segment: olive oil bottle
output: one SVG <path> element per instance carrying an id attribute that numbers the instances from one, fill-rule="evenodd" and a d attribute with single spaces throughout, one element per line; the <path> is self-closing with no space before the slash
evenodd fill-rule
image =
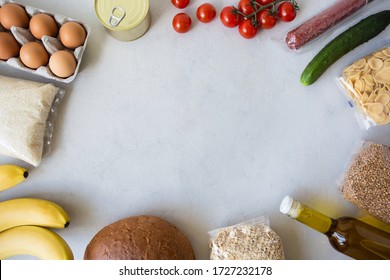
<path id="1" fill-rule="evenodd" d="M 364 260 L 390 260 L 390 233 L 384 231 L 352 217 L 343 217 L 336 219 L 327 216 L 299 202 L 288 196 L 286 196 L 281 203 L 280 208 L 281 212 L 298 221 L 324 234 L 328 237 L 329 241 L 334 248 L 338 251 L 355 259 Z"/>

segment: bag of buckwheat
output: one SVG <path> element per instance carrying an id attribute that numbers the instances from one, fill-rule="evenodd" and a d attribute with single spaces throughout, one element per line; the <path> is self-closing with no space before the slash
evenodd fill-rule
<path id="1" fill-rule="evenodd" d="M 34 166 L 38 166 L 41 162 L 42 156 L 48 153 L 50 149 L 53 130 L 53 124 L 56 113 L 56 109 L 64 94 L 63 90 L 53 85 L 14 78 L 0 76 L 0 154 L 22 160 Z"/>
<path id="2" fill-rule="evenodd" d="M 386 223 L 390 224 L 390 147 L 380 144 L 364 141 L 358 149 L 357 153 L 353 155 L 352 159 L 342 179 L 339 187 L 344 199 L 350 202 L 360 209 L 370 214 L 376 218 Z"/>
<path id="3" fill-rule="evenodd" d="M 209 232 L 210 239 L 209 242 L 209 246 L 211 251 L 210 256 L 210 260 L 281 260 L 285 259 L 282 243 L 280 237 L 270 228 L 268 218 L 264 217 L 259 217 L 234 225 L 217 229 Z"/>

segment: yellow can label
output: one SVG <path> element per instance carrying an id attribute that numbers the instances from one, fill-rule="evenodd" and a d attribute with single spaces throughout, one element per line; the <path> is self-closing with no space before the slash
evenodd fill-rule
<path id="1" fill-rule="evenodd" d="M 114 30 L 121 31 L 130 30 L 136 27 L 142 23 L 148 14 L 149 10 L 149 0 L 95 0 L 95 10 L 98 17 L 101 23 L 108 28 Z"/>

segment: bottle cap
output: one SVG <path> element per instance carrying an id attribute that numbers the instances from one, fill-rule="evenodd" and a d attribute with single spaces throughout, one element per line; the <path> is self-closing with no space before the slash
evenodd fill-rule
<path id="1" fill-rule="evenodd" d="M 282 201 L 280 205 L 280 212 L 284 214 L 288 214 L 292 207 L 294 200 L 292 197 L 288 196 L 286 196 Z"/>

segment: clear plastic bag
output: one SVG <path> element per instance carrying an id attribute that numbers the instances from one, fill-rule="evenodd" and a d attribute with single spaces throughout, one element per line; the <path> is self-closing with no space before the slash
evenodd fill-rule
<path id="1" fill-rule="evenodd" d="M 308 19 L 292 30 L 287 33 L 285 41 L 288 47 L 293 50 L 297 50 L 309 43 L 313 40 L 320 37 L 328 30 L 329 30 L 343 20 L 347 18 L 352 14 L 364 7 L 368 2 L 368 0 L 339 0 L 334 3 L 327 8 L 321 11 L 309 19 Z"/>
<path id="2" fill-rule="evenodd" d="M 350 106 L 356 108 L 357 117 L 360 123 L 367 129 L 373 126 L 384 126 L 390 124 L 390 46 L 379 49 L 366 56 L 361 58 L 344 68 L 341 75 L 338 80 L 349 102 Z"/>
<path id="3" fill-rule="evenodd" d="M 238 224 L 217 229 L 209 232 L 210 239 L 209 243 L 211 260 L 283 260 L 285 257 L 282 243 L 280 237 L 269 227 L 269 219 L 266 217 L 258 217 Z"/>
<path id="4" fill-rule="evenodd" d="M 274 33 L 273 38 L 284 50 L 294 53 L 301 53 L 322 47 L 341 33 L 361 20 L 369 15 L 389 8 L 387 1 L 357 0 L 335 0 L 333 1 L 328 1 L 324 4 L 313 1 L 309 3 L 300 4 L 300 9 L 302 14 L 306 14 L 306 16 L 298 16 L 292 23 L 283 28 L 279 31 Z"/>
<path id="5" fill-rule="evenodd" d="M 390 147 L 369 141 L 361 141 L 357 146 L 355 151 L 351 157 L 346 168 L 338 182 L 339 189 L 344 199 L 351 203 L 361 210 L 390 225 Z"/>
<path id="6" fill-rule="evenodd" d="M 19 159 L 34 166 L 38 166 L 41 162 L 43 156 L 47 155 L 50 151 L 57 108 L 65 93 L 65 91 L 51 84 L 40 83 L 21 79 L 0 76 L 0 154 Z"/>

